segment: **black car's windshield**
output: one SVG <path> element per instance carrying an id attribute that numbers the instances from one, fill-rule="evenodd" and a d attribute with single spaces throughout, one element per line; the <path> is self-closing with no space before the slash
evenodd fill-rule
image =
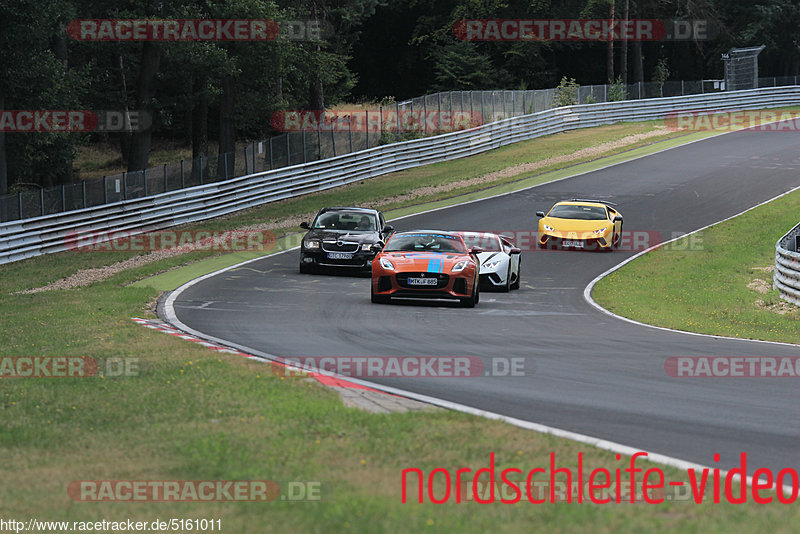
<path id="1" fill-rule="evenodd" d="M 345 211 L 329 211 L 317 216 L 312 226 L 313 229 L 343 230 L 352 231 L 377 231 L 377 226 L 375 215 L 361 212 Z"/>
<path id="2" fill-rule="evenodd" d="M 391 238 L 384 249 L 384 252 L 445 252 L 466 253 L 467 251 L 462 241 L 458 237 L 444 234 L 428 233 L 409 233 L 405 234 L 396 234 Z"/>
<path id="3" fill-rule="evenodd" d="M 461 234 L 468 248 L 480 247 L 487 252 L 495 252 L 502 251 L 502 247 L 499 239 L 497 235 L 489 233 L 465 232 Z"/>
<path id="4" fill-rule="evenodd" d="M 605 220 L 607 217 L 605 208 L 596 206 L 570 205 L 556 205 L 547 216 L 553 218 L 587 220 Z"/>

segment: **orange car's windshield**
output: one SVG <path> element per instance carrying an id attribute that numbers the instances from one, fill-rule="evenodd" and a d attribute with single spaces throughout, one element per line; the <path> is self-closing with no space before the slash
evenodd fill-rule
<path id="1" fill-rule="evenodd" d="M 384 252 L 438 252 L 467 253 L 466 248 L 461 240 L 457 237 L 444 234 L 424 233 L 410 233 L 406 234 L 396 234 L 389 241 L 384 249 Z"/>

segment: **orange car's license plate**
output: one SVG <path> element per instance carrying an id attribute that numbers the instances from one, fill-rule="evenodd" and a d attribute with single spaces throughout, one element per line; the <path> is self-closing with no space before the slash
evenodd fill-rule
<path id="1" fill-rule="evenodd" d="M 435 286 L 438 282 L 436 278 L 408 278 L 408 285 L 431 286 Z"/>

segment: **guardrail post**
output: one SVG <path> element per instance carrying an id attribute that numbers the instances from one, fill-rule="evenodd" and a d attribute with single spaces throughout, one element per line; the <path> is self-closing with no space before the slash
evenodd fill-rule
<path id="1" fill-rule="evenodd" d="M 270 157 L 269 166 L 269 170 L 273 170 L 274 166 L 273 165 L 273 139 L 271 136 L 269 139 L 269 159 Z"/>
<path id="2" fill-rule="evenodd" d="M 147 171 L 146 167 L 143 171 L 144 196 L 148 196 L 147 179 Z"/>
<path id="3" fill-rule="evenodd" d="M 256 169 L 256 144 L 254 141 L 252 144 L 252 171 L 253 173 L 257 172 Z M 246 149 L 245 151 L 245 161 L 246 159 Z"/>
<path id="4" fill-rule="evenodd" d="M 317 138 L 318 137 L 317 141 L 318 143 L 318 160 L 324 159 L 323 158 L 322 146 L 321 141 L 321 128 L 318 124 Z"/>
<path id="5" fill-rule="evenodd" d="M 83 201 L 82 206 L 85 209 L 87 207 L 86 190 L 86 182 L 84 179 L 82 182 L 82 197 Z"/>
<path id="6" fill-rule="evenodd" d="M 227 166 L 227 152 L 223 154 L 223 163 L 224 171 L 223 180 L 227 180 L 228 179 Z M 218 170 L 218 176 L 219 174 L 219 168 Z"/>
<path id="7" fill-rule="evenodd" d="M 473 122 L 473 93 L 471 90 L 469 93 L 470 99 L 469 97 L 470 103 L 470 123 L 472 126 Z"/>
<path id="8" fill-rule="evenodd" d="M 168 192 L 168 179 L 167 164 L 163 164 L 163 172 L 164 188 L 164 192 Z"/>
<path id="9" fill-rule="evenodd" d="M 286 146 L 287 162 L 287 166 L 291 166 L 290 157 L 290 133 L 285 133 L 286 139 Z"/>
<path id="10" fill-rule="evenodd" d="M 427 120 L 426 120 L 428 112 L 427 111 L 427 96 L 426 96 L 424 97 L 423 98 L 423 116 L 424 130 L 424 134 L 427 135 Z"/>
<path id="11" fill-rule="evenodd" d="M 66 204 L 65 191 L 65 187 L 63 183 L 61 186 L 61 199 L 62 207 L 61 211 L 63 212 L 66 211 Z"/>
<path id="12" fill-rule="evenodd" d="M 103 184 L 104 200 L 104 204 L 108 204 L 108 195 L 107 180 L 107 176 L 103 176 Z"/>
<path id="13" fill-rule="evenodd" d="M 45 215 L 44 200 L 44 187 L 40 188 L 40 209 L 41 215 Z"/>
<path id="14" fill-rule="evenodd" d="M 200 185 L 203 185 L 204 165 L 203 167 L 203 157 L 201 154 L 198 159 L 199 171 L 199 177 Z"/>
<path id="15" fill-rule="evenodd" d="M 122 194 L 123 200 L 127 200 L 127 176 L 126 172 L 123 172 Z"/>
<path id="16" fill-rule="evenodd" d="M 353 147 L 352 126 L 352 121 L 353 119 L 352 114 L 348 116 L 348 122 L 349 144 L 349 153 L 353 153 Z"/>
<path id="17" fill-rule="evenodd" d="M 334 128 L 331 128 L 331 135 L 332 145 L 333 155 L 334 157 L 338 154 L 336 154 L 336 150 L 335 137 Z"/>
<path id="18" fill-rule="evenodd" d="M 184 164 L 184 160 L 181 159 L 180 162 L 181 185 L 181 189 L 185 188 L 185 179 Z"/>
<path id="19" fill-rule="evenodd" d="M 23 208 L 22 197 L 21 192 L 18 192 L 18 200 L 19 218 L 23 220 Z"/>

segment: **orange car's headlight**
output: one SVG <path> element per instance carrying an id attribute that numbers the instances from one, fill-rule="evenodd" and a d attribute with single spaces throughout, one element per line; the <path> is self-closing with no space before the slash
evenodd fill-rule
<path id="1" fill-rule="evenodd" d="M 462 260 L 457 263 L 452 267 L 451 271 L 454 273 L 462 272 L 471 262 L 467 260 Z"/>

